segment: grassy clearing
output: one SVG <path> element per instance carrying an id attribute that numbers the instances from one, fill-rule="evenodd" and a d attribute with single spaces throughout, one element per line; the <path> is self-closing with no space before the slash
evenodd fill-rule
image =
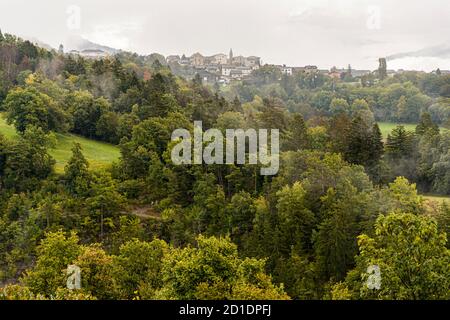
<path id="1" fill-rule="evenodd" d="M 378 124 L 379 126 L 384 139 L 386 139 L 388 134 L 392 132 L 392 131 L 396 126 L 400 125 L 404 126 L 406 130 L 411 132 L 415 132 L 415 127 L 416 129 L 417 124 L 405 124 L 386 122 L 378 122 Z M 441 127 L 440 128 L 441 132 L 442 132 L 449 129 Z"/>
<path id="2" fill-rule="evenodd" d="M 378 124 L 384 139 L 388 138 L 387 137 L 397 125 L 401 125 L 398 123 L 382 122 L 378 122 Z M 407 131 L 415 132 L 415 127 L 416 129 L 417 124 L 400 124 L 404 126 Z"/>
<path id="3" fill-rule="evenodd" d="M 422 195 L 423 198 L 427 200 L 436 202 L 441 203 L 444 201 L 449 204 L 450 204 L 450 196 L 446 196 L 438 195 L 440 196 L 434 195 Z"/>
<path id="4" fill-rule="evenodd" d="M 6 123 L 6 119 L 4 118 L 4 114 L 0 113 L 0 133 L 6 137 L 9 138 L 13 138 L 17 136 L 17 135 L 16 131 L 14 127 L 9 125 Z"/>
<path id="5" fill-rule="evenodd" d="M 82 146 L 83 154 L 89 162 L 90 168 L 94 170 L 100 168 L 110 165 L 114 161 L 119 160 L 120 152 L 118 147 L 110 144 L 92 140 L 72 134 L 56 134 L 57 141 L 55 147 L 48 151 L 56 161 L 55 170 L 60 173 L 63 172 L 65 166 L 71 155 L 71 150 L 73 143 L 78 142 Z M 14 127 L 7 124 L 2 114 L 0 114 L 0 133 L 9 138 L 13 138 L 18 137 Z"/>

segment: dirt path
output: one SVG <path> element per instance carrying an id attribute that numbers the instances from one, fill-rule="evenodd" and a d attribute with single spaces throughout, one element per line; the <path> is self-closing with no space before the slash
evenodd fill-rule
<path id="1" fill-rule="evenodd" d="M 152 206 L 150 205 L 144 205 L 140 206 L 138 205 L 134 205 L 129 207 L 127 211 L 123 212 L 123 213 L 136 216 L 142 219 L 146 219 L 155 218 L 160 219 L 160 214 L 154 210 Z"/>

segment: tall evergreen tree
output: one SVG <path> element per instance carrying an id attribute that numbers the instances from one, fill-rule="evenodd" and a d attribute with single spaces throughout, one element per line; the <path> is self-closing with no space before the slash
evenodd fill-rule
<path id="1" fill-rule="evenodd" d="M 361 116 L 357 116 L 352 121 L 348 130 L 347 137 L 347 147 L 344 154 L 346 160 L 352 163 L 363 165 L 368 165 L 371 160 L 371 156 L 372 138 L 371 130 L 368 126 L 366 122 L 362 120 Z"/>
<path id="2" fill-rule="evenodd" d="M 242 106 L 241 101 L 240 101 L 238 96 L 235 96 L 234 100 L 233 101 L 230 106 L 231 107 L 231 111 L 240 112 L 242 112 Z"/>
<path id="3" fill-rule="evenodd" d="M 384 153 L 384 146 L 382 134 L 377 123 L 375 123 L 372 127 L 370 143 L 370 157 L 368 163 L 366 167 L 367 171 L 366 171 L 371 178 L 374 183 L 378 184 L 382 182 L 384 172 L 383 167 L 380 162 Z"/>
<path id="4" fill-rule="evenodd" d="M 344 153 L 347 147 L 347 136 L 351 123 L 351 118 L 345 113 L 338 113 L 331 118 L 328 124 L 327 130 L 330 137 L 332 141 L 333 147 L 333 151 L 337 153 Z"/>
<path id="5" fill-rule="evenodd" d="M 424 112 L 426 113 L 422 113 L 420 121 L 415 130 L 416 134 L 420 135 L 424 135 L 425 133 L 429 133 L 432 135 L 439 134 L 439 127 L 432 121 L 431 116 L 428 112 Z"/>
<path id="6" fill-rule="evenodd" d="M 382 134 L 380 129 L 377 123 L 375 123 L 372 128 L 371 137 L 371 159 L 373 163 L 373 164 L 378 163 L 382 156 L 384 152 L 384 146 Z"/>
<path id="7" fill-rule="evenodd" d="M 279 129 L 281 134 L 284 132 L 287 126 L 287 121 L 286 117 L 285 110 L 280 107 L 274 100 L 270 99 L 264 99 L 264 106 L 262 112 L 257 115 L 258 116 L 259 124 L 260 128 L 271 129 Z"/>
<path id="8" fill-rule="evenodd" d="M 412 153 L 413 147 L 414 134 L 408 131 L 401 125 L 399 125 L 388 135 L 386 143 L 386 154 L 390 157 L 394 159 L 398 159 L 409 156 Z"/>
<path id="9" fill-rule="evenodd" d="M 306 125 L 302 115 L 299 113 L 295 113 L 289 121 L 287 137 L 284 150 L 290 150 L 295 151 L 303 149 L 308 148 L 309 144 L 309 139 Z"/>
<path id="10" fill-rule="evenodd" d="M 3 175 L 3 170 L 4 170 L 7 157 L 9 143 L 8 142 L 4 136 L 0 134 L 0 190 L 1 188 L 1 178 Z"/>
<path id="11" fill-rule="evenodd" d="M 315 234 L 314 243 L 318 272 L 323 281 L 328 281 L 330 278 L 338 281 L 344 279 L 346 273 L 354 266 L 354 257 L 357 253 L 357 243 L 356 238 L 361 229 L 357 222 L 361 219 L 360 197 L 354 187 L 347 183 L 344 183 L 339 186 L 339 190 L 329 189 L 326 195 L 322 197 L 322 215 L 325 219 L 319 224 L 317 233 Z"/>
<path id="12" fill-rule="evenodd" d="M 90 179 L 90 175 L 88 171 L 88 162 L 82 153 L 81 145 L 79 143 L 75 143 L 72 149 L 72 155 L 64 169 L 65 171 L 65 179 L 66 185 L 68 189 L 72 194 L 77 195 L 81 195 L 86 193 L 89 187 Z"/>

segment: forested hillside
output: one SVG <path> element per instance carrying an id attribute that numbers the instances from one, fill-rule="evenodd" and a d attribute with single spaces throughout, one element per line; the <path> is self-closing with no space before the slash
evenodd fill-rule
<path id="1" fill-rule="evenodd" d="M 430 202 L 419 194 L 430 193 L 445 197 L 450 195 L 450 132 L 444 129 L 450 127 L 450 75 L 409 72 L 389 78 L 364 77 L 358 85 L 349 78 L 338 80 L 315 74 L 282 75 L 268 65 L 252 72 L 252 80 L 225 86 L 205 86 L 199 76 L 189 81 L 173 75 L 169 68 L 157 60 L 131 53 L 120 53 L 112 57 L 93 60 L 46 50 L 14 36 L 0 33 L 0 112 L 17 133 L 0 132 L 0 299 L 450 299 L 450 255 L 448 239 L 450 228 L 450 205 L 444 201 Z M 273 128 L 280 130 L 280 170 L 276 176 L 261 176 L 257 164 L 174 165 L 170 158 L 172 132 L 179 127 L 192 130 L 193 120 L 202 120 L 204 129 Z M 120 157 L 108 166 L 93 166 L 79 143 L 70 145 L 71 153 L 59 170 L 55 170 L 55 139 L 57 135 L 82 137 L 115 145 L 120 151 Z M 81 290 L 66 289 L 68 264 L 81 267 Z M 399 125 L 384 139 L 377 122 L 414 123 L 414 132 Z M 380 289 L 368 286 L 368 267 L 379 266 L 382 281 Z M 89 150 L 90 161 L 95 155 L 95 150 Z"/>

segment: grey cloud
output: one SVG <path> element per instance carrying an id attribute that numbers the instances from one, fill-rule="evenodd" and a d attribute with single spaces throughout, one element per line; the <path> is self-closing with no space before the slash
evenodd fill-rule
<path id="1" fill-rule="evenodd" d="M 416 51 L 404 52 L 391 55 L 387 57 L 387 60 L 391 60 L 390 61 L 408 57 L 423 57 L 442 58 L 446 59 L 450 58 L 450 44 L 440 44 L 442 45 L 433 46 L 424 48 Z"/>

